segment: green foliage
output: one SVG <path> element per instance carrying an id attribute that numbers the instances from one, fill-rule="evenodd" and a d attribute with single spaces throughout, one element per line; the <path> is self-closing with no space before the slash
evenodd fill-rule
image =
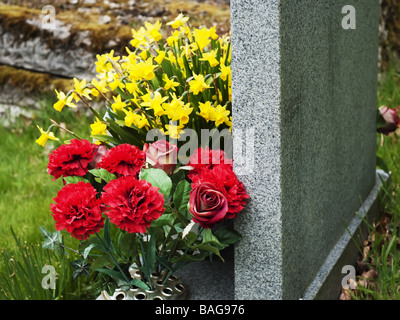
<path id="1" fill-rule="evenodd" d="M 33 244 L 29 245 L 18 238 L 11 228 L 11 232 L 15 241 L 16 249 L 12 251 L 7 249 L 2 250 L 0 263 L 2 266 L 0 273 L 0 300 L 59 300 L 90 299 L 95 298 L 87 290 L 87 286 L 84 281 L 80 280 L 75 281 L 69 264 L 73 256 L 68 254 L 60 246 L 60 250 L 54 251 L 47 250 L 46 248 L 54 248 L 62 242 L 61 236 L 58 232 L 52 233 L 44 229 L 40 229 L 45 238 L 43 247 L 39 244 Z M 55 282 L 55 288 L 46 288 L 46 277 L 49 273 L 42 267 L 53 266 L 56 273 Z"/>

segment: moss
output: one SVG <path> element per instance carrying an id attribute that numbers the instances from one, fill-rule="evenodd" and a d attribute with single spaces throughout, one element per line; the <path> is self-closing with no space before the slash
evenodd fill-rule
<path id="1" fill-rule="evenodd" d="M 6 85 L 10 85 L 21 89 L 27 93 L 53 93 L 55 89 L 63 91 L 69 91 L 72 86 L 73 88 L 73 81 L 69 79 L 57 78 L 45 73 L 40 73 L 16 68 L 8 66 L 0 65 L 0 87 L 4 87 Z"/>

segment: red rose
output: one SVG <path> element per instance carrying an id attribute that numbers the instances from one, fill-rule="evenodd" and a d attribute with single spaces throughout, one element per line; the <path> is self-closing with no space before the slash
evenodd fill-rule
<path id="1" fill-rule="evenodd" d="M 61 230 L 66 229 L 67 232 L 71 233 L 71 236 L 79 240 L 86 240 L 90 235 L 99 231 L 104 226 L 104 217 L 102 217 L 102 213 L 104 210 L 104 206 L 99 198 L 97 198 L 97 193 L 95 189 L 90 183 L 81 182 L 74 184 L 67 184 L 60 190 L 54 200 L 57 204 L 50 204 L 50 208 L 53 213 L 52 215 L 56 223 L 56 230 Z"/>
<path id="2" fill-rule="evenodd" d="M 146 154 L 146 161 L 154 168 L 162 169 L 164 171 L 169 175 L 173 173 L 177 163 L 177 157 L 178 149 L 175 144 L 170 144 L 164 140 L 159 140 L 149 145 L 145 143 L 143 150 Z"/>
<path id="3" fill-rule="evenodd" d="M 397 112 L 395 109 L 391 109 L 385 106 L 379 107 L 379 111 L 386 123 L 384 126 L 377 129 L 378 132 L 387 135 L 391 132 L 394 132 L 397 128 L 400 123 L 400 120 Z"/>
<path id="4" fill-rule="evenodd" d="M 137 147 L 133 145 L 127 144 L 121 144 L 107 151 L 98 165 L 99 167 L 107 170 L 112 173 L 116 173 L 125 176 L 134 176 L 136 177 L 143 166 L 145 162 L 145 153 Z"/>
<path id="5" fill-rule="evenodd" d="M 198 185 L 190 192 L 189 207 L 189 211 L 191 214 L 194 221 L 198 223 L 204 228 L 211 228 L 215 224 L 223 220 L 227 214 L 228 208 L 228 202 L 226 198 L 220 191 L 216 190 L 216 187 L 211 183 L 203 183 Z"/>
<path id="6" fill-rule="evenodd" d="M 214 185 L 216 190 L 222 193 L 226 198 L 228 202 L 228 211 L 225 218 L 230 219 L 235 217 L 237 213 L 243 209 L 249 196 L 244 189 L 243 183 L 238 180 L 237 177 L 233 171 L 232 166 L 227 164 L 222 164 L 216 165 L 211 169 L 206 167 L 199 169 L 198 173 L 191 177 L 192 183 L 192 189 L 195 189 L 199 185 L 206 183 L 210 183 Z"/>
<path id="7" fill-rule="evenodd" d="M 111 222 L 121 229 L 125 230 L 130 233 L 146 233 L 146 227 L 150 226 L 152 221 L 160 217 L 164 211 L 164 200 L 163 195 L 158 192 L 158 188 L 154 187 L 148 182 L 144 180 L 138 180 L 132 176 L 126 176 L 110 181 L 104 188 L 102 196 L 103 203 L 108 206 L 108 210 L 105 214 L 109 217 Z"/>
<path id="8" fill-rule="evenodd" d="M 49 154 L 48 173 L 54 176 L 54 180 L 62 176 L 84 176 L 88 171 L 88 167 L 89 163 L 93 160 L 95 153 L 95 145 L 84 139 L 81 140 L 77 139 L 72 139 L 70 144 L 66 144 L 59 147 Z"/>

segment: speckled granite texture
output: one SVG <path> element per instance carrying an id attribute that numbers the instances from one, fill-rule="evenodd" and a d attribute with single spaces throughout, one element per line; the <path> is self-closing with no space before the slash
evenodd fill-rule
<path id="1" fill-rule="evenodd" d="M 252 198 L 247 208 L 234 223 L 244 237 L 235 248 L 235 299 L 299 299 L 313 280 L 329 254 L 375 184 L 376 120 L 377 100 L 376 96 L 377 80 L 379 0 L 352 0 L 351 4 L 356 8 L 356 30 L 345 30 L 341 28 L 342 8 L 350 1 L 314 0 L 231 0 L 233 109 L 233 135 L 243 134 L 251 125 L 255 130 L 254 141 L 242 138 L 243 145 L 254 144 L 254 172 L 240 176 Z M 234 148 L 234 157 L 240 157 L 238 150 Z"/>

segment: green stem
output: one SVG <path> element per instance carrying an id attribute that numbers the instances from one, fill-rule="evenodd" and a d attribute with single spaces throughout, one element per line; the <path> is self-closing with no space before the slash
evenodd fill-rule
<path id="1" fill-rule="evenodd" d="M 142 239 L 142 235 L 138 235 L 138 240 L 141 250 L 143 260 L 143 264 L 145 271 L 146 269 L 145 277 L 146 277 L 149 284 L 151 290 L 154 290 L 153 282 L 152 282 L 150 274 L 151 274 L 152 270 L 149 269 L 147 262 L 146 256 Z"/>
<path id="2" fill-rule="evenodd" d="M 95 233 L 97 237 L 102 244 L 106 250 L 107 253 L 113 261 L 115 265 L 123 276 L 128 285 L 131 286 L 130 281 L 127 277 L 125 273 L 124 272 L 116 259 L 112 253 L 111 254 L 111 249 L 105 244 L 103 240 L 98 234 L 99 233 Z"/>

